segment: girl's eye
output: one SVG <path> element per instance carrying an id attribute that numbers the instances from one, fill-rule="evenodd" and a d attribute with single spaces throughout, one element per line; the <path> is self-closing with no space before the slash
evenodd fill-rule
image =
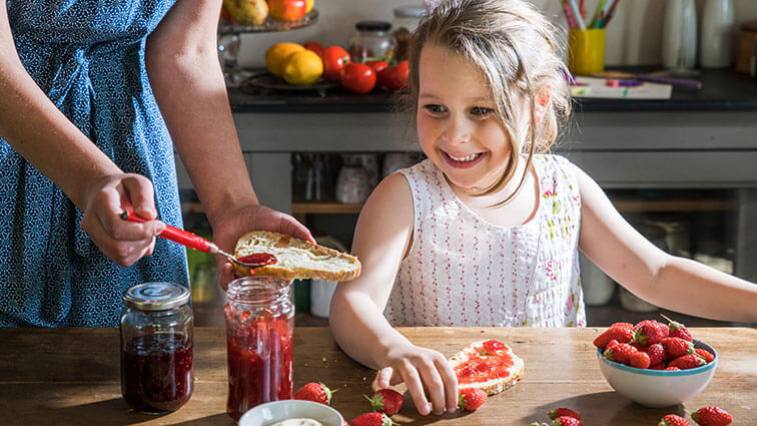
<path id="1" fill-rule="evenodd" d="M 489 108 L 481 107 L 472 107 L 470 111 L 471 114 L 478 117 L 485 117 L 493 113 L 493 109 Z"/>
<path id="2" fill-rule="evenodd" d="M 430 113 L 436 115 L 445 113 L 447 111 L 445 107 L 441 105 L 435 104 L 428 104 L 423 106 L 424 109 Z"/>

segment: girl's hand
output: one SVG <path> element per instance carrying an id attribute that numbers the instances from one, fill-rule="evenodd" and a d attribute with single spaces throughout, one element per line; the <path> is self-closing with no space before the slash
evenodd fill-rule
<path id="1" fill-rule="evenodd" d="M 457 409 L 458 400 L 457 379 L 455 374 L 444 355 L 434 350 L 418 347 L 411 344 L 405 344 L 393 348 L 388 352 L 385 363 L 386 367 L 378 371 L 377 383 L 380 388 L 384 388 L 404 382 L 407 387 L 416 408 L 421 415 L 427 415 L 433 410 L 434 414 L 441 415 L 446 411 L 451 413 Z M 425 387 L 427 394 L 423 392 Z"/>
<path id="2" fill-rule="evenodd" d="M 252 230 L 259 230 L 272 231 L 290 235 L 314 243 L 315 241 L 308 229 L 290 216 L 264 206 L 253 204 L 234 208 L 227 211 L 217 218 L 211 223 L 213 230 L 214 242 L 223 250 L 232 254 L 239 237 Z M 225 291 L 228 282 L 235 278 L 232 265 L 222 257 L 218 255 L 217 262 L 219 274 L 219 283 Z"/>
<path id="3" fill-rule="evenodd" d="M 154 249 L 155 237 L 166 228 L 162 221 L 154 220 L 157 215 L 154 200 L 154 193 L 152 184 L 146 177 L 135 174 L 118 174 L 108 176 L 94 183 L 85 189 L 84 200 L 85 204 L 81 226 L 87 233 L 98 248 L 107 256 L 122 266 L 130 266 L 146 255 L 151 255 Z M 129 208 L 143 218 L 151 221 L 143 223 L 127 222 L 120 218 L 120 213 Z"/>

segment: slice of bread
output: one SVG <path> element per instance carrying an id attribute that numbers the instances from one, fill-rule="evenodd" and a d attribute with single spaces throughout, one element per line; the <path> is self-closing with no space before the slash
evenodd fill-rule
<path id="1" fill-rule="evenodd" d="M 357 258 L 333 249 L 309 243 L 303 240 L 275 232 L 261 231 L 252 231 L 239 238 L 235 250 L 235 257 L 240 257 L 256 253 L 266 253 L 274 255 L 277 259 L 277 263 L 255 269 L 253 275 L 249 269 L 234 265 L 238 275 L 271 276 L 285 280 L 300 279 L 319 279 L 331 281 L 348 281 L 358 277 L 361 271 L 361 264 Z"/>
<path id="2" fill-rule="evenodd" d="M 460 383 L 458 389 L 473 388 L 479 388 L 489 395 L 494 395 L 500 393 L 513 386 L 523 377 L 524 371 L 524 361 L 514 353 L 510 347 L 505 344 L 505 348 L 502 352 L 508 354 L 512 359 L 512 365 L 507 368 L 508 373 L 507 377 L 493 378 L 484 382 Z M 472 343 L 461 351 L 453 355 L 449 361 L 453 369 L 467 362 L 471 357 L 478 356 L 483 350 L 484 340 Z"/>

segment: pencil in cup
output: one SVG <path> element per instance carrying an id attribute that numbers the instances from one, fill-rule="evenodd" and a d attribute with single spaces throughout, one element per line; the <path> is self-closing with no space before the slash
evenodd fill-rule
<path id="1" fill-rule="evenodd" d="M 605 43 L 605 29 L 570 29 L 568 37 L 568 66 L 573 75 L 589 75 L 604 71 Z"/>

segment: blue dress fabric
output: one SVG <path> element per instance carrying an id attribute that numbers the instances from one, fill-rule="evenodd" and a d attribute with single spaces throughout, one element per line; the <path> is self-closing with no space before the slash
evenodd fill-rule
<path id="1" fill-rule="evenodd" d="M 145 63 L 146 39 L 172 7 L 173 1 L 148 0 L 124 2 L 112 0 L 7 0 L 7 6 L 12 33 L 21 62 L 38 85 L 67 117 L 125 172 L 142 174 L 154 183 L 158 216 L 168 224 L 182 226 L 172 142 L 150 86 Z M 103 255 L 81 228 L 82 214 L 52 181 L 20 156 L 6 141 L 0 139 L 0 293 L 0 327 L 94 327 L 117 326 L 122 310 L 121 295 L 133 284 L 149 281 L 169 281 L 188 286 L 186 253 L 183 247 L 159 238 L 153 256 L 144 258 L 130 267 L 122 267 Z"/>

